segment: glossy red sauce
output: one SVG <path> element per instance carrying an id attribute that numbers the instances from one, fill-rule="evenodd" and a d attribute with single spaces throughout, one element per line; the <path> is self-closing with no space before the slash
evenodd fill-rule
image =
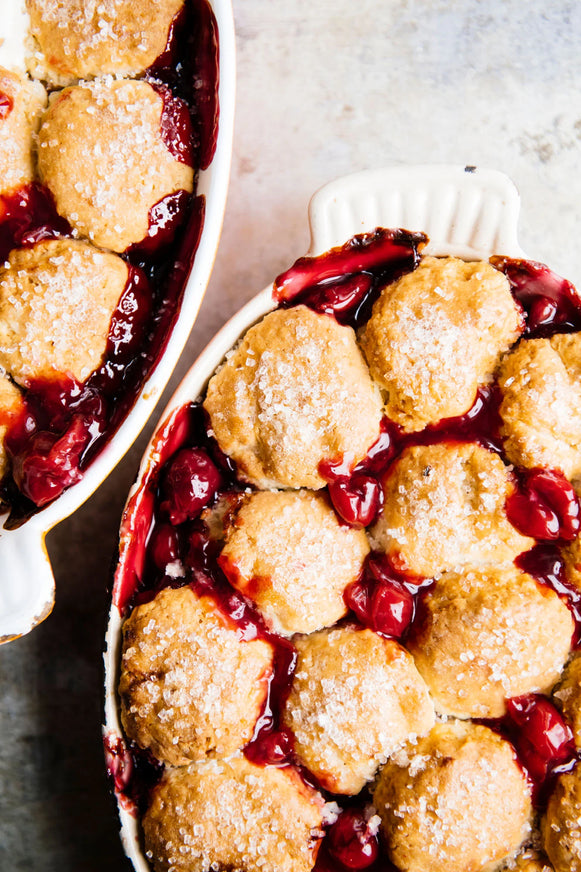
<path id="1" fill-rule="evenodd" d="M 525 312 L 527 326 L 526 331 L 527 335 L 534 338 L 550 336 L 554 334 L 581 330 L 581 297 L 571 282 L 557 275 L 544 264 L 533 261 L 500 257 L 492 257 L 491 262 L 496 268 L 505 273 L 510 282 L 512 293 L 522 306 Z"/>
<path id="2" fill-rule="evenodd" d="M 121 806 L 134 817 L 146 811 L 151 790 L 160 779 L 163 773 L 163 765 L 147 752 L 139 748 L 133 743 L 127 743 L 120 737 L 111 734 L 103 737 L 106 770 Z"/>
<path id="3" fill-rule="evenodd" d="M 562 473 L 556 470 L 539 468 L 527 470 L 521 470 L 517 476 L 518 481 L 517 490 L 506 500 L 506 510 L 509 520 L 521 533 L 539 540 L 559 540 L 563 542 L 572 541 L 579 532 L 581 525 L 581 513 L 579 501 L 574 489 Z"/>
<path id="4" fill-rule="evenodd" d="M 0 90 L 0 120 L 5 120 L 10 114 L 12 110 L 14 105 L 13 98 L 8 94 Z"/>
<path id="5" fill-rule="evenodd" d="M 64 377 L 59 384 L 34 382 L 24 393 L 24 410 L 11 429 L 6 443 L 14 464 L 14 475 L 8 474 L 0 485 L 0 501 L 11 510 L 5 527 L 15 527 L 78 480 L 89 463 L 117 429 L 134 404 L 142 388 L 163 354 L 177 316 L 203 227 L 205 212 L 205 198 L 178 191 L 153 206 L 150 213 L 148 238 L 127 253 L 130 264 L 130 279 L 111 322 L 108 346 L 103 363 L 81 387 Z M 163 96 L 162 132 L 170 149 L 178 159 L 202 168 L 210 163 L 215 149 L 218 120 L 218 46 L 216 22 L 206 0 L 190 0 L 173 22 L 166 50 L 149 72 L 150 80 Z M 50 192 L 35 183 L 0 199 L 0 261 L 5 261 L 11 249 L 32 245 L 41 240 L 71 236 L 71 227 L 56 212 Z M 202 45 L 206 37 L 211 45 Z"/>

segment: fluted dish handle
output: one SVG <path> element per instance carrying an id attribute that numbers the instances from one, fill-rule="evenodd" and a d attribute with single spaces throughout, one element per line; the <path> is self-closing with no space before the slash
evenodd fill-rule
<path id="1" fill-rule="evenodd" d="M 311 231 L 310 255 L 316 255 L 342 244 L 353 235 L 371 231 L 377 227 L 396 228 L 426 232 L 431 240 L 424 252 L 436 255 L 452 255 L 468 259 L 486 259 L 493 254 L 520 257 L 524 254 L 517 241 L 517 228 L 520 209 L 520 198 L 514 183 L 501 172 L 473 167 L 428 165 L 416 167 L 394 167 L 358 172 L 328 183 L 313 195 L 309 208 L 309 220 Z"/>
<path id="2" fill-rule="evenodd" d="M 54 602 L 54 578 L 45 545 L 46 530 L 32 519 L 17 530 L 0 531 L 0 564 L 2 576 L 0 586 L 0 643 L 7 642 L 28 632 L 45 618 L 51 612 Z"/>

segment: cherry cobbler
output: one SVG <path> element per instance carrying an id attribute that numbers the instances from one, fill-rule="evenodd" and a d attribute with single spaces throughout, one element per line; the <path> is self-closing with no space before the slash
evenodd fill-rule
<path id="1" fill-rule="evenodd" d="M 209 166 L 216 142 L 218 67 L 216 23 L 206 0 L 165 0 L 153 4 L 140 0 L 27 0 L 30 23 L 27 51 L 28 74 L 0 69 L 0 513 L 9 515 L 4 526 L 15 527 L 80 479 L 85 469 L 126 416 L 161 355 L 175 322 L 204 221 L 204 198 L 195 195 L 197 172 Z"/>
<path id="2" fill-rule="evenodd" d="M 163 429 L 152 466 L 128 506 L 133 532 L 116 577 L 115 604 L 125 615 L 119 691 L 125 739 L 107 739 L 107 760 L 121 802 L 141 816 L 144 851 L 155 872 L 348 872 L 490 872 L 495 869 L 566 872 L 581 870 L 581 660 L 575 652 L 581 636 L 580 418 L 581 301 L 572 285 L 538 263 L 497 258 L 488 263 L 422 256 L 425 235 L 377 229 L 319 257 L 301 259 L 273 286 L 278 307 L 248 329 L 211 378 L 201 401 L 179 409 Z"/>

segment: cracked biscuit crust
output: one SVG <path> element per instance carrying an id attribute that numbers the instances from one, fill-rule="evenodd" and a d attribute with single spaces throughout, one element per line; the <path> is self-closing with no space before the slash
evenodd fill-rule
<path id="1" fill-rule="evenodd" d="M 424 618 L 407 644 L 418 668 L 427 683 L 439 713 L 461 717 L 497 718 L 505 715 L 507 698 L 538 691 L 547 693 L 556 681 L 568 657 L 574 625 L 570 611 L 553 590 L 539 584 L 530 576 L 509 565 L 505 568 L 491 567 L 487 569 L 444 574 L 423 599 Z"/>
<path id="2" fill-rule="evenodd" d="M 60 85 L 70 84 L 74 80 L 107 74 L 124 75 L 136 75 L 146 70 L 166 48 L 171 22 L 184 4 L 184 0 L 112 0 L 100 0 L 96 3 L 85 0 L 25 0 L 30 19 L 31 39 L 27 61 L 29 70 L 33 76 Z"/>
<path id="3" fill-rule="evenodd" d="M 508 521 L 504 508 L 507 497 L 514 491 L 514 485 L 510 474 L 498 456 L 474 443 L 440 443 L 434 445 L 410 447 L 404 450 L 391 469 L 384 483 L 384 508 L 372 531 L 373 538 L 399 568 L 417 575 L 429 577 L 462 565 L 474 566 L 496 564 L 513 560 L 518 554 L 532 547 L 534 540 L 521 535 Z"/>
<path id="4" fill-rule="evenodd" d="M 504 858 L 514 853 L 530 832 L 531 800 L 526 777 L 518 763 L 512 745 L 488 728 L 470 723 L 452 722 L 436 725 L 428 735 L 406 748 L 400 761 L 389 762 L 381 771 L 374 794 L 374 804 L 382 820 L 382 833 L 390 858 L 398 868 L 420 872 L 471 872 L 489 870 Z"/>
<path id="5" fill-rule="evenodd" d="M 157 758 L 172 765 L 184 765 L 213 753 L 227 757 L 249 742 L 266 697 L 268 682 L 272 669 L 272 647 L 262 640 L 240 641 L 238 628 L 228 620 L 209 597 L 199 597 L 187 586 L 177 589 L 164 589 L 151 602 L 137 607 L 123 626 L 122 668 L 119 688 L 122 722 L 127 735 L 141 747 L 150 749 Z"/>
<path id="6" fill-rule="evenodd" d="M 51 101 L 39 131 L 38 166 L 41 179 L 54 196 L 58 212 L 83 236 L 88 237 L 94 244 L 122 253 L 131 245 L 143 241 L 149 230 L 149 210 L 164 197 L 179 190 L 193 191 L 193 169 L 173 156 L 163 140 L 161 126 L 163 99 L 147 81 L 103 80 L 63 90 Z M 71 165 L 77 168 L 75 173 L 70 172 Z"/>
<path id="7" fill-rule="evenodd" d="M 63 374 L 73 375 L 78 381 L 84 381 L 100 364 L 106 351 L 111 320 L 119 300 L 126 286 L 129 274 L 127 264 L 115 254 L 101 251 L 86 243 L 67 239 L 40 242 L 29 248 L 11 251 L 7 266 L 0 270 L 0 363 L 23 387 L 32 379 L 54 379 Z"/>
<path id="8" fill-rule="evenodd" d="M 404 741 L 427 732 L 434 724 L 434 711 L 427 687 L 419 674 L 409 653 L 395 641 L 383 639 L 372 631 L 338 628 L 297 639 L 298 664 L 283 718 L 296 737 L 295 750 L 299 758 L 326 789 L 336 793 L 357 794 L 374 775 L 379 765 Z"/>
<path id="9" fill-rule="evenodd" d="M 305 784 L 294 770 L 255 766 L 240 756 L 229 760 L 210 761 L 167 771 L 162 781 L 154 788 L 152 801 L 143 821 L 146 851 L 156 872 L 207 872 L 211 870 L 234 870 L 238 872 L 310 872 L 314 865 L 319 842 L 323 834 L 324 801 L 320 794 Z"/>
<path id="10" fill-rule="evenodd" d="M 455 258 L 424 257 L 416 270 L 384 288 L 380 297 L 374 305 L 372 317 L 361 332 L 360 341 L 373 377 L 386 394 L 386 415 L 408 431 L 416 431 L 442 419 L 463 414 L 473 405 L 478 387 L 490 381 L 501 355 L 516 341 L 523 329 L 522 316 L 512 297 L 507 277 L 486 262 L 463 262 Z"/>
<path id="11" fill-rule="evenodd" d="M 234 587 L 254 601 L 272 630 L 287 636 L 297 632 L 309 633 L 335 623 L 348 612 L 343 598 L 344 588 L 358 577 L 369 549 L 365 531 L 353 529 L 340 523 L 326 495 L 303 490 L 295 492 L 259 492 L 248 496 L 227 525 L 224 544 L 219 562 Z"/>
<path id="12" fill-rule="evenodd" d="M 515 349 L 506 356 L 500 368 L 498 379 L 503 398 L 500 407 L 505 453 L 511 462 L 524 467 L 547 467 L 561 470 L 569 480 L 581 477 L 581 333 L 555 335 L 549 339 L 522 340 Z"/>
<path id="13" fill-rule="evenodd" d="M 317 314 L 300 305 L 290 309 L 273 311 L 249 330 L 218 372 L 210 381 L 204 406 L 210 417 L 213 430 L 221 449 L 237 463 L 241 477 L 260 488 L 323 488 L 326 482 L 319 472 L 320 462 L 346 456 L 355 465 L 363 458 L 380 433 L 381 401 L 378 390 L 373 384 L 351 328 L 339 325 L 332 317 Z"/>

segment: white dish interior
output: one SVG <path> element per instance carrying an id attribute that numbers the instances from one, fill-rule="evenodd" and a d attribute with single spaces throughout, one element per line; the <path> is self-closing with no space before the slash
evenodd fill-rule
<path id="1" fill-rule="evenodd" d="M 365 171 L 342 178 L 323 187 L 312 198 L 309 209 L 311 243 L 308 255 L 317 255 L 343 243 L 356 234 L 372 230 L 379 226 L 426 232 L 431 240 L 423 253 L 439 255 L 453 255 L 468 259 L 488 259 L 492 254 L 525 257 L 516 239 L 520 199 L 514 184 L 500 172 L 453 166 L 418 166 Z M 161 424 L 146 449 L 136 482 L 129 495 L 120 531 L 120 557 L 116 575 L 116 587 L 119 582 L 120 570 L 129 558 L 133 542 L 133 529 L 146 479 L 161 465 L 159 452 L 178 410 L 202 395 L 209 379 L 226 354 L 249 328 L 275 306 L 271 284 L 256 296 L 226 323 L 189 370 L 164 411 Z M 104 736 L 113 741 L 122 738 L 117 691 L 123 615 L 113 602 L 107 634 L 105 654 L 105 715 Z M 151 872 L 141 846 L 138 821 L 126 803 L 119 801 L 121 837 L 126 853 L 138 872 Z"/>
<path id="2" fill-rule="evenodd" d="M 200 172 L 196 193 L 205 197 L 206 205 L 204 225 L 190 276 L 187 282 L 179 314 L 166 347 L 154 370 L 145 383 L 133 407 L 122 424 L 88 468 L 81 481 L 66 491 L 56 500 L 15 530 L 0 529 L 0 643 L 25 634 L 49 615 L 54 603 L 54 579 L 44 540 L 50 529 L 81 506 L 107 477 L 131 446 L 148 420 L 178 361 L 198 312 L 210 277 L 218 245 L 225 207 L 231 162 L 235 91 L 235 39 L 231 0 L 208 0 L 217 22 L 219 41 L 219 127 L 215 153 L 209 169 Z M 18 60 L 19 52 L 23 52 L 23 42 L 19 35 L 23 19 L 22 3 L 14 2 L 5 20 L 8 27 L 0 26 L 0 38 L 11 35 L 0 48 L 0 63 L 16 67 L 24 67 Z"/>

